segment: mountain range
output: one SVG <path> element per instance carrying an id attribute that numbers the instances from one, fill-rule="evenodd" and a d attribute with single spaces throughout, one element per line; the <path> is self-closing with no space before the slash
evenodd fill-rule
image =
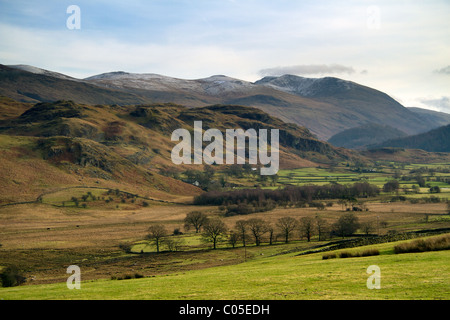
<path id="1" fill-rule="evenodd" d="M 434 160 L 442 162 L 448 161 L 448 153 L 431 154 L 425 151 L 406 150 L 401 148 L 419 148 L 432 151 L 448 151 L 449 126 L 422 133 L 447 122 L 446 114 L 405 108 L 384 93 L 355 83 L 335 78 L 308 79 L 295 76 L 266 77 L 254 83 L 219 75 L 197 80 L 184 80 L 153 74 L 134 74 L 123 72 L 113 72 L 80 79 L 30 66 L 0 66 L 0 186 L 1 190 L 0 203 L 8 203 L 24 199 L 34 200 L 43 192 L 68 186 L 93 185 L 104 188 L 121 188 L 153 198 L 166 200 L 198 194 L 202 190 L 191 184 L 171 177 L 168 173 L 186 170 L 203 170 L 203 166 L 189 165 L 175 166 L 171 160 L 171 150 L 176 143 L 169 138 L 174 129 L 183 128 L 193 132 L 194 121 L 202 120 L 204 130 L 214 128 L 223 131 L 231 128 L 280 129 L 280 169 L 334 165 L 341 162 L 367 164 L 374 160 L 407 161 L 412 158 L 423 163 Z M 325 138 L 336 131 L 337 135 L 344 130 L 344 141 L 362 146 L 371 145 L 377 149 L 361 152 L 341 147 L 338 141 L 326 142 Z M 417 133 L 421 133 L 413 138 L 412 143 L 391 139 Z M 430 140 L 435 140 L 433 146 L 444 146 L 444 149 L 426 148 Z"/>
<path id="2" fill-rule="evenodd" d="M 120 71 L 105 73 L 82 79 L 77 79 L 58 73 L 24 65 L 6 66 L 0 64 L 0 94 L 22 102 L 46 102 L 66 99 L 77 103 L 96 104 L 113 104 L 122 105 L 154 103 L 176 103 L 190 108 L 207 106 L 216 104 L 249 106 L 257 108 L 288 123 L 293 123 L 307 128 L 317 137 L 322 140 L 327 140 L 336 134 L 345 130 L 373 123 L 391 127 L 410 135 L 421 133 L 448 123 L 445 114 L 424 115 L 420 110 L 406 108 L 385 93 L 353 82 L 331 77 L 313 79 L 290 75 L 263 78 L 255 82 L 250 82 L 221 75 L 217 75 L 201 79 L 189 80 L 148 73 L 138 74 Z"/>

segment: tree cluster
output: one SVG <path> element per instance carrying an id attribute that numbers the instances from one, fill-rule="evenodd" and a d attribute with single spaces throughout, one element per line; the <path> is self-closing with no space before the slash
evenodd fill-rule
<path id="1" fill-rule="evenodd" d="M 230 229 L 226 226 L 222 219 L 218 218 L 209 218 L 203 213 L 198 211 L 194 211 L 187 214 L 184 220 L 185 224 L 185 229 L 188 230 L 193 227 L 197 233 L 201 234 L 203 240 L 212 244 L 213 249 L 216 249 L 219 243 L 226 241 L 234 248 L 240 241 L 245 248 L 249 242 L 258 246 L 265 241 L 271 245 L 276 241 L 282 241 L 287 243 L 293 239 L 296 235 L 300 238 L 305 238 L 309 243 L 316 235 L 319 242 L 334 236 L 339 236 L 344 237 L 353 235 L 360 227 L 367 234 L 373 230 L 373 225 L 368 223 L 360 225 L 358 221 L 358 217 L 353 213 L 349 212 L 341 216 L 334 224 L 330 224 L 318 215 L 315 217 L 304 217 L 297 219 L 290 217 L 285 217 L 279 218 L 274 224 L 261 218 L 254 218 L 243 220 L 239 220 L 235 223 L 234 228 Z M 161 245 L 165 244 L 170 251 L 178 251 L 181 245 L 175 237 L 168 237 L 168 233 L 164 226 L 160 225 L 152 225 L 148 230 L 147 239 L 151 240 L 155 244 L 157 252 L 160 252 Z"/>
<path id="2" fill-rule="evenodd" d="M 198 205 L 219 205 L 228 206 L 232 204 L 240 204 L 244 203 L 253 205 L 262 203 L 269 200 L 278 205 L 305 203 L 310 203 L 315 200 L 359 198 L 372 197 L 378 195 L 380 191 L 378 187 L 365 182 L 359 182 L 352 185 L 331 184 L 320 186 L 316 185 L 296 186 L 287 186 L 282 189 L 273 190 L 267 189 L 248 189 L 233 191 L 211 191 L 202 194 L 194 198 L 194 203 Z"/>

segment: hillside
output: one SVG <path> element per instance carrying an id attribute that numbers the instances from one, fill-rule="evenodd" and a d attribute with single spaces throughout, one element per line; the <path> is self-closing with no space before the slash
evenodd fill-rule
<path id="1" fill-rule="evenodd" d="M 77 104 L 71 101 L 62 100 L 55 102 L 43 102 L 32 105 L 20 115 L 8 117 L 0 121 L 0 147 L 3 151 L 1 157 L 0 183 L 3 188 L 1 201 L 8 202 L 18 200 L 26 193 L 26 199 L 33 199 L 48 188 L 55 188 L 70 185 L 94 185 L 125 188 L 134 192 L 149 194 L 156 198 L 171 199 L 177 195 L 188 196 L 198 194 L 201 190 L 187 183 L 164 176 L 168 169 L 180 172 L 189 169 L 203 169 L 198 165 L 174 165 L 171 160 L 171 150 L 176 143 L 170 140 L 172 131 L 179 128 L 186 128 L 192 132 L 194 121 L 200 119 L 203 123 L 203 129 L 216 128 L 223 132 L 229 128 L 280 129 L 280 168 L 314 166 L 342 161 L 365 160 L 360 155 L 316 139 L 307 129 L 293 124 L 287 124 L 258 109 L 239 106 L 227 106 L 217 105 L 199 108 L 188 108 L 173 104 L 161 104 L 118 106 Z M 11 99 L 5 104 L 0 104 L 0 110 L 11 108 Z"/>
<path id="2" fill-rule="evenodd" d="M 450 152 L 450 125 L 446 125 L 436 129 L 434 129 L 425 133 L 407 137 L 403 138 L 389 140 L 377 145 L 373 148 L 380 147 L 398 147 L 408 149 L 420 149 L 431 152 Z"/>
<path id="3" fill-rule="evenodd" d="M 123 91 L 103 88 L 62 75 L 55 76 L 55 73 L 37 68 L 25 68 L 22 66 L 19 68 L 12 68 L 0 64 L 0 95 L 8 97 L 18 101 L 31 103 L 55 101 L 65 99 L 75 101 L 79 103 L 96 104 L 134 104 L 148 102 L 145 98 Z M 38 73 L 30 72 L 31 70 Z"/>
<path id="4" fill-rule="evenodd" d="M 448 163 L 450 160 L 450 154 L 446 152 L 429 152 L 419 149 L 394 148 L 390 147 L 381 147 L 361 151 L 360 153 L 364 156 L 374 161 L 382 160 L 383 161 L 388 161 L 408 163 L 420 163 L 424 164 L 429 163 Z"/>
<path id="5" fill-rule="evenodd" d="M 334 124 L 329 136 L 326 139 L 346 129 L 354 128 L 369 123 L 374 123 L 382 125 L 387 125 L 409 134 L 413 134 L 426 131 L 430 127 L 437 127 L 431 120 L 425 120 L 415 113 L 406 108 L 386 94 L 375 89 L 352 82 L 332 77 L 319 78 L 314 79 L 288 75 L 277 77 L 267 77 L 255 82 L 257 84 L 273 88 L 303 97 L 309 98 L 326 105 L 334 106 L 336 108 L 326 108 L 323 110 L 316 110 L 315 117 L 316 121 L 322 122 L 328 118 L 334 119 Z"/>
<path id="6" fill-rule="evenodd" d="M 418 114 L 424 119 L 431 121 L 439 125 L 440 126 L 444 126 L 448 124 L 450 124 L 450 114 L 444 112 L 440 112 L 426 109 L 413 107 L 409 107 L 408 109 Z"/>
<path id="7" fill-rule="evenodd" d="M 409 134 L 416 134 L 439 126 L 443 121 L 439 115 L 424 117 L 406 108 L 384 93 L 352 82 L 330 77 L 314 79 L 287 75 L 279 77 L 267 77 L 253 83 L 221 75 L 217 75 L 201 79 L 188 80 L 147 73 L 137 74 L 120 71 L 101 74 L 84 79 L 75 79 L 50 71 L 28 66 L 14 66 L 15 70 L 5 66 L 1 66 L 0 80 L 2 84 L 0 94 L 24 102 L 39 102 L 69 99 L 78 103 L 95 104 L 116 104 L 121 105 L 151 103 L 174 103 L 190 107 L 202 107 L 215 104 L 248 106 L 257 108 L 288 123 L 293 123 L 307 128 L 320 139 L 325 140 L 342 131 L 372 122 L 382 125 L 387 125 Z"/>
<path id="8" fill-rule="evenodd" d="M 380 143 L 390 139 L 408 136 L 404 132 L 386 125 L 381 125 L 373 123 L 369 123 L 369 124 L 345 130 L 331 137 L 331 138 L 327 141 L 335 146 L 353 149 L 364 149 L 368 145 L 372 145 Z"/>
<path id="9" fill-rule="evenodd" d="M 423 120 L 420 116 L 404 107 L 387 95 L 377 90 L 360 85 L 352 82 L 330 77 L 314 79 L 288 75 L 277 77 L 266 77 L 254 83 L 219 75 L 203 79 L 189 80 L 178 79 L 154 74 L 134 74 L 123 72 L 113 72 L 90 77 L 84 80 L 97 85 L 110 88 L 122 89 L 154 99 L 158 93 L 157 101 L 174 102 L 193 107 L 208 104 L 235 104 L 256 107 L 287 122 L 291 122 L 306 127 L 321 139 L 326 139 L 341 131 L 371 122 L 388 125 L 410 134 L 426 131 L 430 127 L 436 127 L 432 119 Z M 163 93 L 169 93 L 169 100 Z"/>

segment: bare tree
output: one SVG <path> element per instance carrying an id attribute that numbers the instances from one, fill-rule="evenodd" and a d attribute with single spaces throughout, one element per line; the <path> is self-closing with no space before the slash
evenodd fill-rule
<path id="1" fill-rule="evenodd" d="M 223 235 L 227 232 L 227 228 L 223 221 L 217 218 L 214 219 L 206 221 L 208 222 L 204 225 L 203 229 L 203 233 L 202 234 L 205 241 L 212 242 L 213 244 L 213 249 L 216 249 L 217 243 Z"/>
<path id="2" fill-rule="evenodd" d="M 279 219 L 278 220 L 276 224 L 276 225 L 279 229 L 285 240 L 285 243 L 288 243 L 290 235 L 295 231 L 298 225 L 298 221 L 291 217 L 284 217 Z"/>
<path id="3" fill-rule="evenodd" d="M 306 237 L 308 242 L 310 242 L 311 238 L 314 233 L 314 222 L 312 218 L 310 217 L 304 217 L 300 219 L 300 229 L 301 235 L 305 236 Z"/>
<path id="4" fill-rule="evenodd" d="M 246 247 L 246 241 L 247 235 L 248 225 L 247 221 L 243 220 L 238 220 L 235 225 L 235 227 L 237 230 L 242 241 L 244 247 Z"/>
<path id="5" fill-rule="evenodd" d="M 272 245 L 274 240 L 275 233 L 275 229 L 273 225 L 269 223 L 267 225 L 267 231 L 269 234 L 269 245 Z"/>
<path id="6" fill-rule="evenodd" d="M 193 226 L 195 229 L 197 234 L 200 231 L 201 227 L 205 225 L 208 219 L 206 215 L 203 213 L 199 211 L 194 211 L 187 214 L 184 220 L 186 229 L 189 230 L 190 226 Z"/>
<path id="7" fill-rule="evenodd" d="M 347 200 L 343 199 L 340 199 L 336 202 L 342 206 L 342 211 L 346 210 L 345 209 L 344 206 L 347 207 Z"/>
<path id="8" fill-rule="evenodd" d="M 319 239 L 317 240 L 321 241 L 324 240 L 324 236 L 330 232 L 329 223 L 328 225 L 327 221 L 317 215 L 316 218 L 316 225 Z"/>
<path id="9" fill-rule="evenodd" d="M 179 251 L 181 248 L 184 242 L 184 240 L 180 238 L 176 237 L 172 237 L 165 239 L 164 242 L 167 247 L 168 250 L 171 251 Z"/>
<path id="10" fill-rule="evenodd" d="M 254 237 L 256 245 L 258 246 L 260 245 L 262 236 L 268 231 L 266 222 L 264 220 L 257 218 L 252 218 L 254 219 L 250 219 L 247 221 L 249 229 Z"/>
<path id="11" fill-rule="evenodd" d="M 374 225 L 373 223 L 369 221 L 370 222 L 365 222 L 360 225 L 362 231 L 367 235 L 369 235 L 371 232 L 375 230 Z"/>
<path id="12" fill-rule="evenodd" d="M 228 241 L 230 245 L 231 245 L 234 249 L 239 239 L 239 234 L 234 231 L 231 231 L 229 235 Z"/>
<path id="13" fill-rule="evenodd" d="M 156 246 L 157 250 L 158 254 L 159 253 L 159 249 L 162 241 L 163 239 L 167 234 L 167 232 L 164 226 L 162 225 L 152 225 L 148 230 L 149 234 L 147 235 L 147 239 L 153 240 Z"/>

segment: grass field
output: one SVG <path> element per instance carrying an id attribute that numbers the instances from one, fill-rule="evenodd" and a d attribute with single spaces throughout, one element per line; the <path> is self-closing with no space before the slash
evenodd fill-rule
<path id="1" fill-rule="evenodd" d="M 203 270 L 194 270 L 140 279 L 83 281 L 80 290 L 69 290 L 65 283 L 0 289 L 0 299 L 165 299 L 199 299 L 203 300 L 214 299 L 353 299 L 450 299 L 450 266 L 448 262 L 450 258 L 450 251 L 444 251 L 402 254 L 393 254 L 393 246 L 397 243 L 386 243 L 368 247 L 380 250 L 380 256 L 374 256 L 342 259 L 322 260 L 322 253 L 299 256 L 294 253 L 274 256 L 260 255 L 250 261 L 227 266 L 214 267 Z M 380 268 L 381 288 L 369 290 L 367 286 L 367 268 L 373 264 Z M 367 249 L 362 247 L 352 251 Z"/>
<path id="2" fill-rule="evenodd" d="M 319 240 L 316 234 L 309 243 L 296 231 L 288 244 L 284 244 L 281 236 L 276 233 L 273 245 L 269 245 L 267 233 L 263 238 L 263 245 L 257 246 L 251 241 L 245 249 L 239 241 L 234 249 L 226 242 L 220 242 L 216 251 L 193 230 L 185 230 L 183 220 L 187 213 L 198 209 L 210 217 L 220 217 L 229 229 L 234 228 L 236 221 L 243 219 L 260 218 L 273 225 L 282 217 L 302 218 L 319 216 L 331 225 L 345 212 L 346 207 L 335 200 L 323 210 L 311 207 L 297 208 L 289 206 L 243 216 L 227 216 L 216 206 L 194 206 L 188 203 L 193 197 L 181 198 L 174 203 L 163 203 L 140 197 L 128 198 L 113 188 L 106 187 L 74 188 L 53 188 L 43 194 L 40 202 L 0 206 L 0 270 L 9 265 L 16 265 L 28 280 L 22 286 L 0 289 L 0 299 L 450 299 L 449 251 L 400 254 L 393 254 L 394 243 L 386 243 L 369 246 L 380 251 L 379 256 L 322 260 L 322 254 L 297 255 L 327 243 Z M 356 213 L 360 223 L 372 223 L 375 227 L 371 233 L 383 235 L 450 227 L 450 220 L 445 199 L 450 197 L 450 189 L 447 183 L 436 181 L 438 177 L 450 177 L 443 169 L 449 164 L 425 165 L 436 170 L 435 174 L 422 174 L 429 186 L 440 185 L 441 193 L 429 194 L 429 187 L 420 188 L 420 193 L 405 193 L 401 189 L 398 194 L 406 197 L 406 201 L 391 201 L 395 193 L 382 193 L 375 198 L 358 199 L 368 210 Z M 343 165 L 338 168 L 304 168 L 292 170 L 281 170 L 277 181 L 258 182 L 265 188 L 277 188 L 289 184 L 293 185 L 339 183 L 370 182 L 382 187 L 394 174 L 407 175 L 413 170 L 420 170 L 424 165 L 400 165 L 392 163 L 381 166 L 379 172 L 355 172 Z M 163 251 L 157 255 L 155 246 L 146 238 L 148 227 L 154 224 L 163 224 L 170 234 L 176 229 L 182 230 L 184 234 L 169 238 L 183 241 L 178 252 Z M 66 288 L 67 267 L 74 264 L 80 266 L 82 274 L 82 290 L 70 290 Z M 365 284 L 369 275 L 365 272 L 371 264 L 381 268 L 381 290 L 369 290 Z M 237 184 L 253 186 L 255 182 L 245 177 L 231 180 Z M 430 196 L 440 197 L 441 201 L 434 203 L 425 201 Z M 400 181 L 401 186 L 415 184 L 415 181 Z M 73 196 L 79 199 L 79 207 L 71 200 Z M 82 200 L 89 191 L 92 196 Z M 341 240 L 336 237 L 327 241 Z M 362 229 L 356 234 L 363 235 Z M 135 274 L 142 278 L 134 279 Z"/>

